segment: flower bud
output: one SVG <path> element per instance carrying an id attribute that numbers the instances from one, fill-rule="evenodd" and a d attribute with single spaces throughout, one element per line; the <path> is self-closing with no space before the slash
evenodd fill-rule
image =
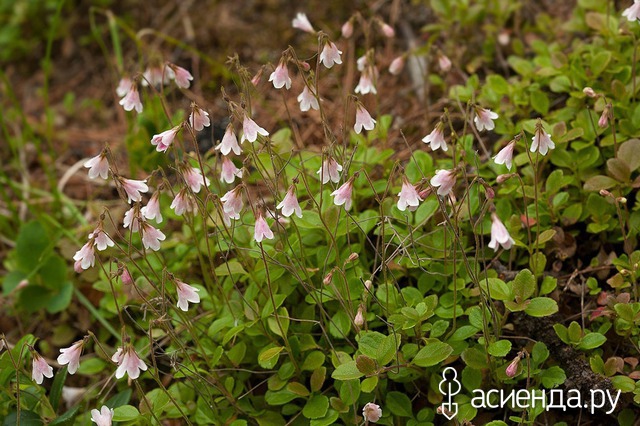
<path id="1" fill-rule="evenodd" d="M 251 82 L 254 86 L 258 86 L 262 77 L 263 72 L 264 68 L 260 68 L 260 69 L 251 80 Z"/>
<path id="2" fill-rule="evenodd" d="M 302 62 L 299 62 L 300 67 L 305 71 L 309 71 L 310 69 L 311 68 L 309 63 L 305 61 L 300 61 Z"/>
<path id="3" fill-rule="evenodd" d="M 506 373 L 507 377 L 512 378 L 516 376 L 520 360 L 520 356 L 518 355 L 509 365 L 506 369 L 505 373 Z"/>
<path id="4" fill-rule="evenodd" d="M 447 56 L 443 54 L 439 54 L 438 57 L 438 61 L 439 67 L 443 72 L 447 72 L 451 69 L 451 65 L 452 65 L 451 61 Z"/>
<path id="5" fill-rule="evenodd" d="M 353 32 L 353 26 L 352 19 L 347 20 L 342 26 L 341 30 L 343 38 L 349 38 L 352 36 Z"/>
<path id="6" fill-rule="evenodd" d="M 331 283 L 333 274 L 333 270 L 332 270 L 324 277 L 323 282 L 324 285 L 328 285 Z"/>
<path id="7" fill-rule="evenodd" d="M 365 288 L 368 292 L 372 290 L 373 286 L 373 284 L 371 280 L 366 280 L 364 283 Z"/>
<path id="8" fill-rule="evenodd" d="M 395 30 L 388 24 L 381 21 L 380 20 L 381 29 L 382 33 L 388 38 L 393 38 L 395 35 Z"/>
<path id="9" fill-rule="evenodd" d="M 593 98 L 597 97 L 597 93 L 590 87 L 586 87 L 583 89 L 583 93 L 587 96 L 591 98 Z"/>
<path id="10" fill-rule="evenodd" d="M 625 204 L 627 203 L 627 199 L 624 197 L 620 197 L 616 198 L 616 201 L 621 204 Z"/>
<path id="11" fill-rule="evenodd" d="M 503 46 L 507 46 L 509 44 L 510 40 L 510 35 L 508 31 L 503 29 L 498 35 L 497 39 L 499 44 Z"/>
<path id="12" fill-rule="evenodd" d="M 604 197 L 613 197 L 613 195 L 608 191 L 604 189 L 601 189 L 599 192 L 600 195 Z"/>
<path id="13" fill-rule="evenodd" d="M 418 192 L 418 194 L 423 200 L 427 198 L 430 194 L 431 196 L 432 191 L 431 187 L 428 187 Z"/>
<path id="14" fill-rule="evenodd" d="M 26 279 L 24 279 L 20 281 L 16 287 L 16 290 L 19 290 L 24 288 L 29 285 L 29 281 Z"/>
<path id="15" fill-rule="evenodd" d="M 364 316 L 363 307 L 361 304 L 358 309 L 357 313 L 354 319 L 354 323 L 357 327 L 362 328 L 362 325 L 363 327 L 365 321 Z"/>
<path id="16" fill-rule="evenodd" d="M 598 126 L 602 128 L 604 128 L 608 126 L 609 114 L 609 108 L 605 107 L 598 121 Z"/>
<path id="17" fill-rule="evenodd" d="M 509 174 L 504 174 L 497 176 L 496 181 L 496 183 L 501 184 L 513 177 L 516 174 L 511 173 Z"/>
<path id="18" fill-rule="evenodd" d="M 346 263 L 349 263 L 354 261 L 358 259 L 359 258 L 359 254 L 354 252 L 352 252 L 349 256 Z"/>
<path id="19" fill-rule="evenodd" d="M 494 199 L 495 197 L 495 192 L 489 185 L 485 186 L 485 192 L 487 199 Z"/>
<path id="20" fill-rule="evenodd" d="M 123 284 L 125 285 L 129 285 L 133 284 L 133 280 L 127 268 L 125 267 L 123 267 L 121 274 L 121 279 Z"/>
<path id="21" fill-rule="evenodd" d="M 391 63 L 389 67 L 389 72 L 393 75 L 397 75 L 401 73 L 404 67 L 405 63 L 405 61 L 404 56 L 397 56 Z"/>

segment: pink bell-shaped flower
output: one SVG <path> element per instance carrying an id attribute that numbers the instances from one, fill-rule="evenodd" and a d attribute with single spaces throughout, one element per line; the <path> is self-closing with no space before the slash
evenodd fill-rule
<path id="1" fill-rule="evenodd" d="M 510 171 L 512 166 L 513 154 L 516 141 L 514 140 L 507 145 L 499 151 L 497 155 L 493 157 L 495 164 L 504 164 Z"/>
<path id="2" fill-rule="evenodd" d="M 363 128 L 368 131 L 372 130 L 375 126 L 376 122 L 362 104 L 358 103 L 356 111 L 356 118 L 354 126 L 354 131 L 358 134 L 362 133 Z"/>
<path id="3" fill-rule="evenodd" d="M 400 211 L 405 211 L 408 207 L 410 211 L 411 210 L 415 210 L 419 204 L 422 200 L 416 189 L 414 185 L 410 183 L 406 177 L 403 177 L 403 182 L 398 201 L 397 206 Z"/>
<path id="4" fill-rule="evenodd" d="M 504 225 L 495 213 L 492 213 L 491 217 L 492 221 L 491 230 L 491 239 L 487 247 L 494 249 L 496 252 L 499 244 L 505 249 L 510 249 L 514 243 L 514 241 L 511 237 L 508 231 Z"/>
<path id="5" fill-rule="evenodd" d="M 324 64 L 326 68 L 330 69 L 335 64 L 342 64 L 342 60 L 340 56 L 342 53 L 333 42 L 327 40 L 320 55 L 320 62 Z"/>
<path id="6" fill-rule="evenodd" d="M 455 184 L 456 180 L 456 172 L 453 170 L 437 170 L 435 175 L 430 181 L 431 185 L 437 188 L 437 194 L 444 197 L 448 195 L 451 191 Z"/>
<path id="7" fill-rule="evenodd" d="M 115 374 L 116 380 L 124 377 L 125 373 L 128 374 L 131 379 L 137 379 L 139 376 L 141 371 L 146 371 L 148 367 L 140 358 L 131 344 L 127 344 L 124 348 L 120 347 L 112 357 L 113 362 L 117 363 L 118 367 Z"/>
<path id="8" fill-rule="evenodd" d="M 85 341 L 83 340 L 79 340 L 67 348 L 60 348 L 60 354 L 57 359 L 57 362 L 61 365 L 68 365 L 68 373 L 73 375 L 77 371 L 80 362 L 80 358 Z"/>
<path id="9" fill-rule="evenodd" d="M 302 211 L 296 196 L 295 191 L 295 186 L 291 185 L 288 190 L 283 200 L 277 205 L 276 209 L 281 209 L 282 215 L 286 217 L 290 217 L 294 212 L 300 219 L 302 216 Z"/>
<path id="10" fill-rule="evenodd" d="M 444 126 L 442 122 L 439 122 L 435 127 L 431 133 L 423 138 L 422 141 L 426 144 L 430 144 L 432 150 L 435 151 L 440 148 L 444 151 L 448 151 L 448 147 L 444 138 Z"/>
<path id="11" fill-rule="evenodd" d="M 178 299 L 177 306 L 183 311 L 188 311 L 188 303 L 200 303 L 200 298 L 198 294 L 199 289 L 196 288 L 181 281 L 176 279 L 175 282 L 178 295 Z"/>
<path id="12" fill-rule="evenodd" d="M 345 210 L 350 210 L 352 205 L 352 200 L 353 184 L 354 176 L 346 182 L 336 190 L 331 193 L 334 198 L 334 204 L 338 206 L 344 205 Z"/>
<path id="13" fill-rule="evenodd" d="M 106 151 L 103 150 L 100 154 L 90 159 L 84 163 L 84 167 L 89 169 L 88 174 L 89 178 L 93 179 L 99 176 L 103 179 L 108 179 L 109 165 L 108 160 L 106 155 Z"/>
<path id="14" fill-rule="evenodd" d="M 232 125 L 230 123 L 226 129 L 225 133 L 222 139 L 221 143 L 214 148 L 219 151 L 224 155 L 228 155 L 232 150 L 236 155 L 240 155 L 242 152 L 241 148 L 239 144 Z"/>
<path id="15" fill-rule="evenodd" d="M 493 120 L 498 119 L 498 114 L 488 109 L 476 107 L 476 115 L 474 119 L 474 122 L 478 131 L 487 130 L 493 130 L 495 126 Z"/>
<path id="16" fill-rule="evenodd" d="M 263 239 L 273 239 L 274 235 L 270 228 L 268 224 L 261 213 L 258 213 L 255 223 L 254 230 L 254 237 L 255 241 L 259 243 L 263 241 Z"/>

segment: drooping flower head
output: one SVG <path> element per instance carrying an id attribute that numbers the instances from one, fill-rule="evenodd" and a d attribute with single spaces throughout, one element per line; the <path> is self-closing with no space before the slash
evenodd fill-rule
<path id="1" fill-rule="evenodd" d="M 119 184 L 126 194 L 128 199 L 128 203 L 137 202 L 141 201 L 142 199 L 141 193 L 146 193 L 149 189 L 146 184 L 146 180 L 136 180 L 124 178 L 120 176 L 114 176 L 116 177 L 115 181 Z"/>
<path id="2" fill-rule="evenodd" d="M 302 211 L 296 196 L 295 191 L 295 185 L 291 185 L 288 190 L 283 200 L 277 205 L 276 209 L 281 209 L 282 215 L 286 217 L 290 217 L 294 212 L 300 219 L 302 216 Z"/>
<path id="3" fill-rule="evenodd" d="M 184 164 L 181 168 L 182 175 L 185 182 L 191 189 L 195 193 L 199 193 L 200 189 L 204 186 L 208 187 L 210 185 L 210 181 L 207 177 L 203 175 L 202 171 L 198 168 L 189 166 L 191 165 Z"/>
<path id="4" fill-rule="evenodd" d="M 45 359 L 34 349 L 30 348 L 32 355 L 32 379 L 38 384 L 42 384 L 43 380 L 43 377 L 52 378 L 53 376 L 53 367 L 49 366 Z"/>
<path id="5" fill-rule="evenodd" d="M 380 420 L 382 416 L 382 411 L 379 405 L 369 402 L 364 407 L 362 412 L 364 417 L 366 421 L 374 423 Z"/>
<path id="6" fill-rule="evenodd" d="M 124 97 L 129 91 L 134 83 L 132 79 L 126 76 L 123 76 L 120 80 L 118 85 L 116 89 L 116 93 L 118 97 Z"/>
<path id="7" fill-rule="evenodd" d="M 435 176 L 434 175 L 430 181 L 432 186 L 437 188 L 437 194 L 443 197 L 449 195 L 454 186 L 456 182 L 456 169 L 452 170 L 437 170 Z"/>
<path id="8" fill-rule="evenodd" d="M 177 278 L 175 281 L 178 297 L 177 307 L 185 312 L 188 311 L 188 303 L 200 303 L 200 298 L 197 292 L 200 290 L 179 280 Z"/>
<path id="9" fill-rule="evenodd" d="M 151 140 L 151 144 L 156 147 L 156 152 L 165 152 L 171 145 L 182 125 L 178 125 L 174 127 L 159 134 L 154 135 Z"/>
<path id="10" fill-rule="evenodd" d="M 440 148 L 445 152 L 449 149 L 444 138 L 444 125 L 441 120 L 434 128 L 431 133 L 423 138 L 422 141 L 426 144 L 430 144 L 432 150 L 434 151 Z"/>
<path id="11" fill-rule="evenodd" d="M 323 184 L 325 184 L 331 181 L 335 183 L 338 183 L 340 179 L 340 172 L 344 169 L 334 158 L 330 156 L 324 160 L 320 169 L 315 173 L 319 174 Z"/>
<path id="12" fill-rule="evenodd" d="M 242 169 L 236 167 L 232 160 L 227 157 L 223 157 L 222 161 L 221 170 L 221 174 L 220 181 L 225 182 L 230 184 L 233 183 L 236 177 L 242 178 L 243 174 Z"/>
<path id="13" fill-rule="evenodd" d="M 149 224 L 143 221 L 140 228 L 142 237 L 142 241 L 143 245 L 146 249 L 150 249 L 156 251 L 160 250 L 160 241 L 165 241 L 166 237 L 161 231 L 155 228 Z"/>
<path id="14" fill-rule="evenodd" d="M 375 126 L 376 122 L 365 108 L 360 102 L 357 102 L 356 114 L 356 118 L 354 126 L 354 130 L 357 134 L 361 133 L 363 128 L 368 131 L 372 130 Z"/>
<path id="15" fill-rule="evenodd" d="M 310 91 L 306 84 L 302 92 L 298 95 L 297 99 L 300 104 L 300 108 L 302 112 L 309 111 L 311 108 L 315 110 L 319 110 L 319 105 L 318 100 L 311 90 Z"/>
<path id="16" fill-rule="evenodd" d="M 90 159 L 84 163 L 84 167 L 89 169 L 88 174 L 89 178 L 93 179 L 99 176 L 103 179 L 108 179 L 109 166 L 106 149 L 98 155 Z"/>
<path id="17" fill-rule="evenodd" d="M 411 210 L 415 210 L 419 204 L 422 200 L 416 189 L 414 185 L 410 183 L 406 177 L 403 177 L 403 182 L 398 201 L 397 206 L 400 211 L 405 211 L 408 207 L 410 211 Z"/>
<path id="18" fill-rule="evenodd" d="M 359 82 L 354 91 L 363 95 L 368 93 L 377 94 L 377 90 L 374 83 L 374 79 L 376 72 L 372 66 L 366 66 L 362 71 Z"/>
<path id="19" fill-rule="evenodd" d="M 291 79 L 289 75 L 287 64 L 285 59 L 283 58 L 275 69 L 271 74 L 268 81 L 273 82 L 274 88 L 279 89 L 285 86 L 287 90 L 290 89 L 292 83 Z"/>
<path id="20" fill-rule="evenodd" d="M 195 210 L 196 204 L 188 190 L 186 188 L 179 191 L 174 198 L 170 207 L 170 208 L 174 210 L 177 215 L 182 215 L 186 212 L 191 212 Z"/>
<path id="21" fill-rule="evenodd" d="M 631 22 L 640 20 L 640 0 L 634 0 L 634 4 L 629 7 L 623 11 L 622 16 L 627 18 L 627 20 Z"/>
<path id="22" fill-rule="evenodd" d="M 487 130 L 493 130 L 495 126 L 493 121 L 499 117 L 497 113 L 491 111 L 491 110 L 483 108 L 476 106 L 475 109 L 476 114 L 474 118 L 474 122 L 478 131 Z"/>
<path id="23" fill-rule="evenodd" d="M 143 110 L 143 105 L 142 105 L 137 87 L 135 83 L 132 83 L 131 87 L 124 97 L 118 102 L 123 107 L 125 111 L 130 111 L 135 109 L 137 113 L 141 113 Z"/>
<path id="24" fill-rule="evenodd" d="M 292 27 L 312 34 L 316 32 L 310 22 L 306 15 L 306 14 L 298 12 L 296 16 L 292 21 Z"/>
<path id="25" fill-rule="evenodd" d="M 113 247 L 115 243 L 112 240 L 104 231 L 101 222 L 96 229 L 88 235 L 91 240 L 93 237 L 96 248 L 100 251 L 107 249 L 107 247 Z"/>
<path id="26" fill-rule="evenodd" d="M 511 248 L 515 241 L 511 237 L 507 229 L 494 212 L 491 216 L 492 221 L 491 230 L 491 240 L 487 247 L 494 249 L 496 252 L 499 244 L 500 245 L 507 250 Z"/>
<path id="27" fill-rule="evenodd" d="M 370 58 L 373 54 L 373 50 L 372 49 L 357 59 L 356 64 L 357 62 L 357 67 L 358 71 L 363 72 L 366 67 L 371 64 L 373 67 L 373 64 Z"/>
<path id="28" fill-rule="evenodd" d="M 211 123 L 208 113 L 199 107 L 194 103 L 192 105 L 192 111 L 189 117 L 189 124 L 196 132 L 200 131 L 204 129 L 204 127 L 209 127 Z"/>
<path id="29" fill-rule="evenodd" d="M 94 241 L 91 237 L 88 242 L 84 244 L 82 248 L 76 252 L 72 259 L 77 262 L 78 262 L 81 269 L 84 270 L 88 269 L 89 267 L 93 267 L 95 263 L 95 258 Z"/>
<path id="30" fill-rule="evenodd" d="M 236 219 L 240 219 L 240 213 L 242 209 L 243 205 L 242 195 L 241 193 L 242 185 L 238 185 L 237 187 L 229 191 L 223 195 L 220 199 L 222 203 L 223 211 L 227 214 L 229 218 Z"/>
<path id="31" fill-rule="evenodd" d="M 342 53 L 333 42 L 327 40 L 322 51 L 320 55 L 320 62 L 324 64 L 327 69 L 332 68 L 334 64 L 342 64 L 342 60 L 340 56 Z"/>
<path id="32" fill-rule="evenodd" d="M 330 194 L 334 197 L 334 204 L 338 206 L 344 205 L 345 210 L 350 210 L 352 205 L 353 182 L 357 174 L 353 176 L 341 186 Z"/>
<path id="33" fill-rule="evenodd" d="M 214 149 L 219 151 L 224 155 L 228 155 L 232 151 L 237 155 L 241 155 L 242 151 L 234 131 L 233 125 L 230 123 L 227 127 L 224 135 L 220 143 Z"/>
<path id="34" fill-rule="evenodd" d="M 171 79 L 173 78 L 173 72 L 166 64 L 162 66 L 150 66 L 144 71 L 142 80 L 141 82 L 144 87 L 151 86 L 158 87 L 169 84 Z"/>
<path id="35" fill-rule="evenodd" d="M 263 128 L 262 128 L 245 113 L 243 121 L 243 134 L 241 139 L 241 143 L 246 140 L 252 143 L 256 141 L 258 134 L 266 137 L 270 133 Z"/>
<path id="36" fill-rule="evenodd" d="M 159 199 L 160 193 L 159 191 L 155 191 L 146 206 L 142 207 L 140 211 L 142 215 L 148 220 L 154 220 L 158 223 L 162 223 L 163 219 L 160 208 Z"/>
<path id="37" fill-rule="evenodd" d="M 140 205 L 136 203 L 134 206 L 125 212 L 123 222 L 123 228 L 130 228 L 131 232 L 139 232 L 140 223 L 144 221 L 143 217 L 141 215 L 143 209 L 140 209 Z"/>
<path id="38" fill-rule="evenodd" d="M 181 67 L 174 64 L 168 64 L 170 72 L 170 77 L 175 80 L 176 85 L 180 88 L 186 89 L 190 87 L 190 83 L 193 79 L 193 77 L 189 71 Z"/>
<path id="39" fill-rule="evenodd" d="M 75 342 L 69 348 L 60 348 L 60 354 L 57 359 L 57 362 L 61 365 L 68 365 L 68 373 L 73 375 L 77 371 L 80 362 L 80 358 L 85 341 L 84 339 Z"/>
<path id="40" fill-rule="evenodd" d="M 545 132 L 542 123 L 539 118 L 536 124 L 535 134 L 532 138 L 532 144 L 529 151 L 534 152 L 538 151 L 542 155 L 546 155 L 549 150 L 555 148 L 555 144 L 551 139 L 551 135 Z"/>
<path id="41" fill-rule="evenodd" d="M 274 239 L 274 235 L 267 222 L 264 218 L 262 213 L 258 212 L 255 220 L 254 231 L 254 240 L 259 243 L 265 239 Z"/>
<path id="42" fill-rule="evenodd" d="M 515 138 L 507 145 L 499 151 L 497 155 L 493 157 L 495 164 L 504 164 L 511 171 L 513 156 L 514 149 L 516 142 Z"/>
<path id="43" fill-rule="evenodd" d="M 136 379 L 140 376 L 140 371 L 146 371 L 148 367 L 140 358 L 131 344 L 125 344 L 124 348 L 119 347 L 116 352 L 112 357 L 113 362 L 117 363 L 118 367 L 115 374 L 116 379 L 123 378 L 126 372 L 131 379 Z"/>
<path id="44" fill-rule="evenodd" d="M 105 405 L 103 405 L 100 410 L 94 409 L 91 410 L 91 418 L 92 422 L 96 423 L 96 426 L 112 426 L 112 419 L 114 415 L 114 409 L 110 408 Z"/>

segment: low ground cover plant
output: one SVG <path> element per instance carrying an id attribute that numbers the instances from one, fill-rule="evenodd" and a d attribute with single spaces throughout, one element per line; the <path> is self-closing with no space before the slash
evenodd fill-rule
<path id="1" fill-rule="evenodd" d="M 20 106 L 9 101 L 2 122 L 12 159 L 3 171 L 3 225 L 7 247 L 2 284 L 5 313 L 15 325 L 0 337 L 0 414 L 6 424 L 200 424 L 204 425 L 459 424 L 633 424 L 640 410 L 639 262 L 640 115 L 637 68 L 640 5 L 581 0 L 564 12 L 564 22 L 524 1 L 431 1 L 424 4 L 393 4 L 390 10 L 365 7 L 339 22 L 315 21 L 312 9 L 290 15 L 293 42 L 259 66 L 245 64 L 239 55 L 230 53 L 224 68 L 184 42 L 156 30 L 138 31 L 107 9 L 91 9 L 92 34 L 113 67 L 115 103 L 128 124 L 125 141 L 92 143 L 90 153 L 61 176 L 45 164 L 58 154 L 55 146 L 36 146 L 44 189 L 35 190 L 17 176 L 24 167 L 24 131 L 47 135 L 52 122 L 35 131 L 20 119 Z M 86 174 L 87 200 L 76 202 L 62 190 L 71 175 Z M 183 49 L 205 63 L 206 73 L 168 53 L 171 47 Z M 411 15 L 426 11 L 429 17 L 415 36 Z M 225 76 L 222 84 L 199 81 L 202 74 Z M 137 53 L 122 55 L 132 44 Z M 149 33 L 163 43 L 148 42 Z"/>

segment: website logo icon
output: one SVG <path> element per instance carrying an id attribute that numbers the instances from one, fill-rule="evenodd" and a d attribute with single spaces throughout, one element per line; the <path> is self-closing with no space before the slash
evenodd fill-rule
<path id="1" fill-rule="evenodd" d="M 458 404 L 453 401 L 453 397 L 461 391 L 461 384 L 457 379 L 457 371 L 452 367 L 448 367 L 443 370 L 442 376 L 443 380 L 439 384 L 439 389 L 444 398 L 439 411 L 449 420 L 453 419 L 457 415 L 458 409 Z"/>

